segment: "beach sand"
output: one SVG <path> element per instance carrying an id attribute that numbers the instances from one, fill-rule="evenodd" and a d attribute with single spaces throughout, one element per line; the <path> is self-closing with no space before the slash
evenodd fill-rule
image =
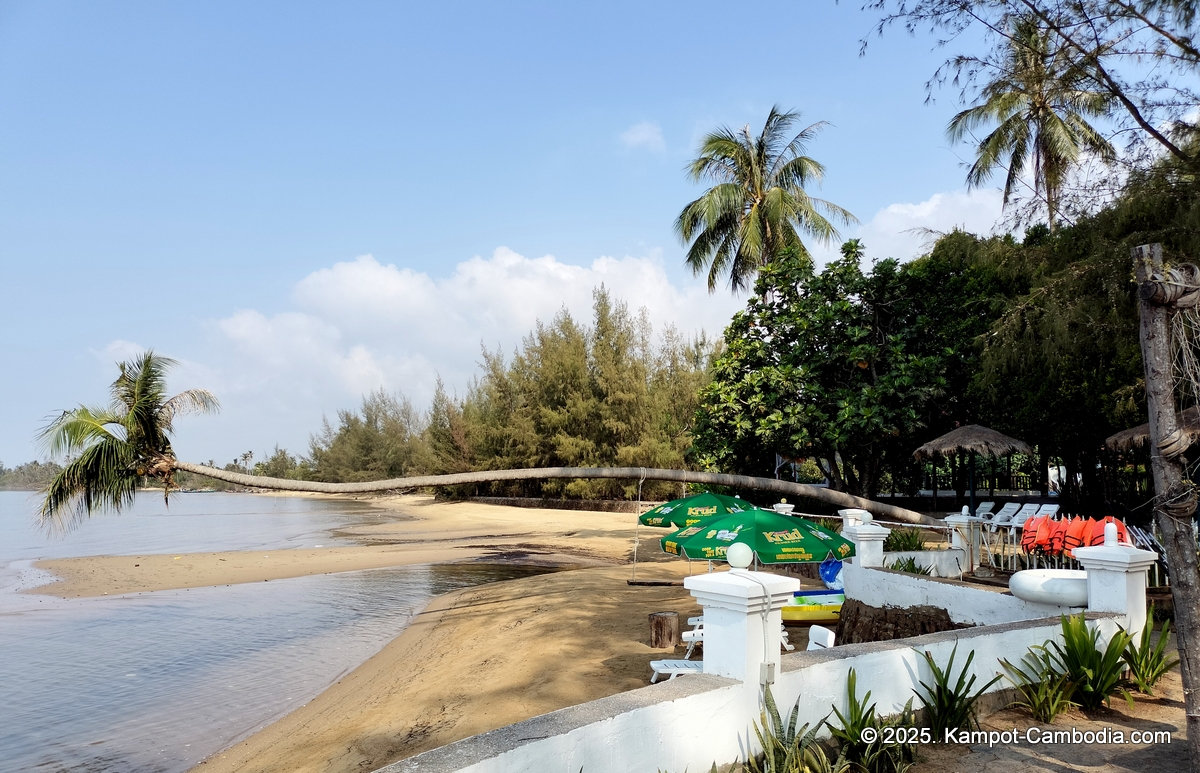
<path id="1" fill-rule="evenodd" d="M 528 718 L 645 685 L 650 677 L 649 660 L 670 656 L 671 651 L 650 649 L 648 613 L 673 609 L 683 617 L 701 612 L 682 587 L 629 587 L 629 566 L 558 572 L 459 591 L 436 600 L 396 640 L 308 704 L 200 765 L 194 770 L 256 773 L 369 771 L 411 755 Z M 686 574 L 686 563 L 660 564 L 638 575 L 678 579 Z"/>
<path id="2" fill-rule="evenodd" d="M 70 598 L 271 580 L 322 573 L 440 561 L 501 560 L 570 570 L 462 590 L 436 599 L 397 639 L 313 700 L 197 766 L 199 771 L 359 773 L 464 738 L 538 715 L 648 684 L 650 660 L 674 656 L 671 650 L 649 648 L 649 613 L 675 610 L 685 618 L 701 611 L 682 586 L 630 586 L 633 514 L 550 510 L 435 501 L 430 498 L 406 496 L 374 500 L 376 504 L 412 517 L 340 530 L 336 535 L 358 542 L 359 546 L 192 554 L 92 557 L 42 561 L 38 565 L 62 578 L 35 591 Z M 662 531 L 643 527 L 637 578 L 675 580 L 706 568 L 662 554 L 656 542 Z"/>

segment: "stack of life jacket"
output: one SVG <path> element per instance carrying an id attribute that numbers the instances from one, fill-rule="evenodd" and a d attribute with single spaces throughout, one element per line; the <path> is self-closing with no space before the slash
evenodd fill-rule
<path id="1" fill-rule="evenodd" d="M 1124 544 L 1132 544 L 1124 524 L 1111 516 L 1100 519 L 1076 517 L 1056 519 L 1048 515 L 1031 518 L 1024 526 L 1021 543 L 1022 549 L 1025 553 L 1054 557 L 1064 554 L 1073 558 L 1073 548 L 1102 545 L 1104 541 L 1104 528 L 1107 523 L 1115 523 L 1117 530 L 1118 542 Z"/>

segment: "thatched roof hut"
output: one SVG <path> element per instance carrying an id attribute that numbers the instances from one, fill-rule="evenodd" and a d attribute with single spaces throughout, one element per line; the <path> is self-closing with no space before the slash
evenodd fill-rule
<path id="1" fill-rule="evenodd" d="M 944 457 L 966 452 L 989 456 L 1003 456 L 1013 453 L 1030 453 L 1033 449 L 1025 442 L 1005 435 L 989 428 L 978 425 L 968 425 L 958 428 L 921 446 L 913 454 L 919 460 L 925 460 L 940 456 Z"/>
<path id="2" fill-rule="evenodd" d="M 1149 424 L 1147 423 L 1116 433 L 1105 440 L 1105 446 L 1111 450 L 1127 452 L 1145 446 L 1149 440 Z M 1183 411 L 1181 415 L 1181 424 L 1184 431 L 1193 442 L 1200 437 L 1200 407 L 1194 406 Z"/>

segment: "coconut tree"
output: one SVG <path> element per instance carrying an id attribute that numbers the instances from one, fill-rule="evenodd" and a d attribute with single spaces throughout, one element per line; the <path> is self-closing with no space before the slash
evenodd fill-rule
<path id="1" fill-rule="evenodd" d="M 1106 114 L 1109 97 L 1092 87 L 1088 70 L 1062 47 L 1055 45 L 1053 36 L 1030 18 L 1014 19 L 1004 55 L 990 81 L 980 90 L 979 103 L 956 114 L 947 128 L 948 137 L 956 142 L 975 135 L 975 130 L 995 125 L 975 146 L 975 159 L 966 176 L 969 188 L 984 185 L 996 169 L 1007 169 L 1003 202 L 1007 206 L 1027 170 L 1031 170 L 1035 195 L 1045 203 L 1050 231 L 1054 231 L 1060 216 L 1062 188 L 1070 169 L 1089 151 L 1106 162 L 1116 157 L 1112 144 L 1087 120 Z"/>
<path id="2" fill-rule="evenodd" d="M 715 184 L 683 209 L 674 226 L 682 241 L 689 246 L 686 259 L 696 275 L 707 271 L 709 291 L 714 292 L 722 276 L 727 273 L 734 292 L 750 286 L 759 267 L 770 263 L 782 250 L 790 248 L 807 257 L 808 252 L 800 237 L 804 233 L 826 244 L 839 237 L 834 223 L 847 224 L 857 222 L 849 212 L 829 202 L 811 197 L 805 188 L 822 180 L 825 167 L 805 154 L 807 145 L 826 123 L 813 123 L 789 139 L 788 132 L 799 119 L 798 112 L 781 112 L 773 106 L 760 134 L 754 138 L 748 125 L 737 131 L 724 127 L 704 137 L 697 157 L 686 168 L 693 181 L 711 180 Z"/>
<path id="3" fill-rule="evenodd" d="M 175 468 L 175 456 L 170 443 L 174 419 L 183 414 L 218 410 L 218 400 L 207 390 L 192 389 L 167 398 L 165 374 L 176 362 L 150 351 L 119 365 L 120 374 L 110 387 L 110 404 L 102 407 L 82 406 L 62 413 L 40 433 L 51 454 L 67 456 L 67 463 L 48 485 L 40 513 L 44 525 L 64 530 L 102 507 L 118 510 L 131 504 L 140 478 L 151 478 L 161 482 L 167 497 Z"/>

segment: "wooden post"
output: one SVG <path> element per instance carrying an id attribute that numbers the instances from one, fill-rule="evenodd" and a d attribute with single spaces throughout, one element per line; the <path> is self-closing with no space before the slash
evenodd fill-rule
<path id="1" fill-rule="evenodd" d="M 681 642 L 680 632 L 679 613 L 672 611 L 652 613 L 648 616 L 651 628 L 650 647 L 654 649 L 664 649 L 676 647 Z"/>
<path id="2" fill-rule="evenodd" d="M 1170 307 L 1152 302 L 1153 275 L 1162 273 L 1162 252 L 1160 244 L 1137 246 L 1132 252 L 1139 289 L 1140 341 L 1144 361 L 1149 423 L 1151 468 L 1155 491 L 1153 514 L 1163 538 L 1162 542 L 1170 568 L 1170 577 L 1185 703 L 1186 726 L 1192 771 L 1200 771 L 1200 694 L 1196 680 L 1200 677 L 1200 574 L 1198 570 L 1196 544 L 1192 526 L 1196 495 L 1190 481 L 1186 481 L 1180 457 L 1169 458 L 1160 453 L 1160 442 L 1174 433 L 1179 425 L 1173 390 L 1173 360 L 1169 335 Z"/>

